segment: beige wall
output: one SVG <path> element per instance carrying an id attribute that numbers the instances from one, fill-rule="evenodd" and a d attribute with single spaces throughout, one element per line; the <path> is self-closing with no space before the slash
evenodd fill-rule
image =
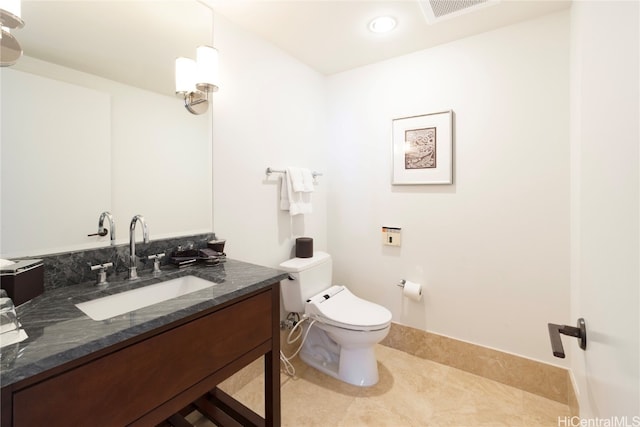
<path id="1" fill-rule="evenodd" d="M 327 174 L 326 117 L 326 83 L 324 77 L 273 46 L 230 23 L 221 17 L 216 17 L 214 28 L 215 44 L 220 53 L 220 91 L 214 95 L 213 158 L 214 184 L 214 230 L 218 236 L 227 239 L 226 253 L 231 257 L 245 261 L 274 266 L 291 257 L 291 251 L 296 237 L 307 236 L 314 238 L 314 247 L 318 250 L 326 250 Z M 267 167 L 283 169 L 288 166 L 306 167 L 325 174 L 318 182 L 312 195 L 313 214 L 290 218 L 288 212 L 279 210 L 279 173 L 266 180 L 265 171 Z"/>
<path id="2" fill-rule="evenodd" d="M 569 13 L 562 12 L 329 77 L 329 132 L 328 250 L 334 257 L 334 282 L 347 285 L 355 294 L 390 308 L 395 322 L 545 362 L 563 364 L 552 356 L 546 322 L 564 322 L 569 312 L 569 85 Z M 393 118 L 450 110 L 455 112 L 455 169 L 453 185 L 399 187 L 391 185 L 391 122 Z M 403 298 L 397 283 L 403 278 L 422 283 L 425 297 L 420 304 Z M 380 226 L 402 226 L 402 247 L 396 248 L 381 245 Z"/>

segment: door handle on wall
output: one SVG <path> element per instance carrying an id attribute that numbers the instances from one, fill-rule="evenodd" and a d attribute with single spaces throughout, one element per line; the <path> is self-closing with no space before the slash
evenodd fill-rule
<path id="1" fill-rule="evenodd" d="M 579 318 L 577 322 L 577 327 L 567 326 L 569 325 L 560 325 L 549 323 L 548 328 L 553 353 L 555 357 L 565 358 L 565 355 L 560 334 L 566 335 L 578 338 L 580 348 L 586 351 L 587 341 L 586 325 L 583 318 Z"/>

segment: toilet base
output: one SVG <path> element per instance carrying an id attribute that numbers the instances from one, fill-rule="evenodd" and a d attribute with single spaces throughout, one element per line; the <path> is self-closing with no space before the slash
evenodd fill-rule
<path id="1" fill-rule="evenodd" d="M 351 349 L 342 347 L 333 340 L 326 332 L 313 324 L 300 353 L 300 358 L 310 366 L 326 374 L 344 382 L 358 386 L 371 386 L 376 384 L 379 378 L 376 358 L 373 345 L 368 347 L 352 348 Z"/>

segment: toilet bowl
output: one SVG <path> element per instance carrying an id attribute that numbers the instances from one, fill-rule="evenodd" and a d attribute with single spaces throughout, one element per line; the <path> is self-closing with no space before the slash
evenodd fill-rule
<path id="1" fill-rule="evenodd" d="M 383 306 L 367 301 L 356 296 L 345 286 L 331 286 L 331 256 L 322 252 L 315 252 L 312 258 L 295 258 L 281 263 L 280 268 L 289 272 L 289 278 L 281 282 L 281 287 L 285 311 L 303 314 L 308 320 L 304 326 L 304 342 L 300 351 L 300 357 L 307 364 L 333 377 L 348 383 L 360 386 L 370 386 L 376 384 L 379 378 L 374 346 L 387 336 L 390 328 L 391 312 Z"/>

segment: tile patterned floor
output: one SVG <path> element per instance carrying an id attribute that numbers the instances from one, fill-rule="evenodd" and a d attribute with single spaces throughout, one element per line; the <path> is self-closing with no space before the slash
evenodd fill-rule
<path id="1" fill-rule="evenodd" d="M 345 384 L 300 363 L 296 363 L 297 375 L 292 378 L 282 374 L 282 427 L 317 426 L 369 427 L 386 426 L 398 427 L 411 426 L 500 426 L 529 427 L 558 426 L 558 417 L 569 417 L 569 409 L 566 405 L 450 367 L 416 357 L 382 345 L 377 345 L 376 352 L 379 363 L 380 382 L 373 387 L 363 388 Z M 261 376 L 252 380 L 233 395 L 258 413 L 263 414 L 263 381 Z M 199 427 L 209 427 L 214 425 L 205 419 L 195 423 Z"/>

